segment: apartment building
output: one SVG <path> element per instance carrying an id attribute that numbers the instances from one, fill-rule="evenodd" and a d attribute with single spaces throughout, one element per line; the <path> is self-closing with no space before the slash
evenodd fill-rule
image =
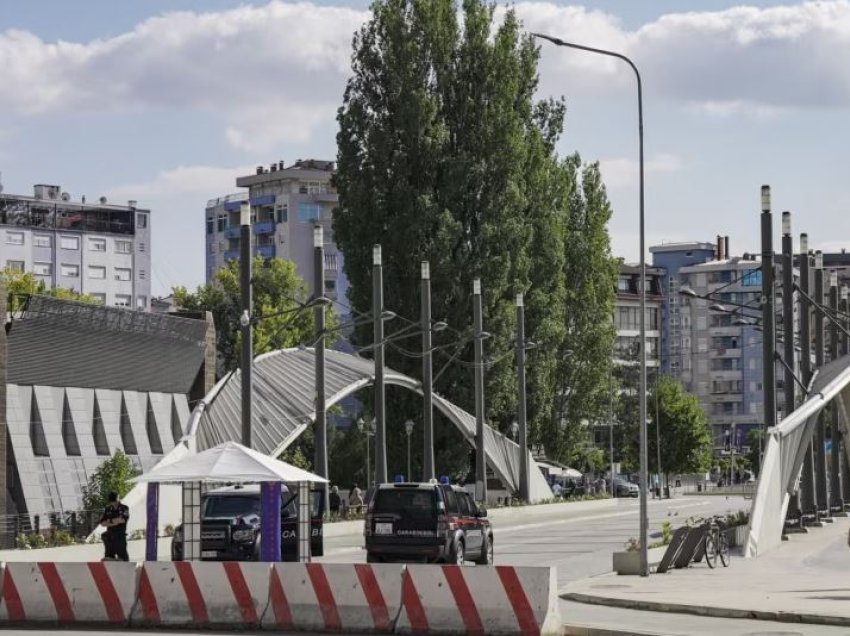
<path id="1" fill-rule="evenodd" d="M 150 210 L 139 208 L 134 200 L 122 205 L 111 204 L 102 196 L 96 204 L 87 203 L 84 197 L 77 203 L 57 185 L 34 185 L 33 197 L 0 193 L 0 266 L 14 270 L 31 272 L 48 288 L 64 288 L 95 297 L 104 305 L 145 310 L 149 308 L 151 271 Z"/>
<path id="2" fill-rule="evenodd" d="M 622 361 L 634 352 L 639 341 L 640 331 L 640 265 L 621 263 L 617 285 L 614 315 L 614 322 L 617 334 L 615 342 L 614 361 Z M 646 267 L 647 290 L 646 299 L 646 318 L 645 322 L 647 343 L 647 365 L 651 370 L 660 366 L 660 360 L 661 315 L 663 306 L 662 285 L 664 270 L 653 267 Z"/>
<path id="3" fill-rule="evenodd" d="M 218 198 L 208 202 L 205 212 L 206 236 L 206 278 L 208 282 L 226 262 L 240 258 L 240 210 L 242 203 L 249 201 L 252 207 L 252 233 L 254 242 L 253 253 L 268 258 L 283 258 L 294 262 L 298 273 L 312 292 L 314 267 L 313 228 L 317 225 L 322 226 L 325 252 L 324 275 L 324 289 L 318 292 L 334 300 L 345 300 L 348 284 L 343 272 L 343 256 L 333 240 L 332 213 L 338 202 L 338 196 L 331 183 L 334 167 L 334 162 L 315 160 L 299 160 L 287 167 L 281 162 L 257 167 L 255 174 L 237 178 L 236 185 L 249 191 Z M 339 314 L 344 315 L 348 313 L 341 307 L 336 307 Z"/>

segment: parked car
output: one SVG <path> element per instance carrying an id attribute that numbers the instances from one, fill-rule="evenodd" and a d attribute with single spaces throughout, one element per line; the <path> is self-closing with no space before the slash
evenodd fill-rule
<path id="1" fill-rule="evenodd" d="M 626 480 L 618 478 L 614 480 L 614 492 L 616 497 L 638 497 L 640 492 L 639 486 Z"/>
<path id="2" fill-rule="evenodd" d="M 259 486 L 231 486 L 210 491 L 201 498 L 201 559 L 217 561 L 259 561 L 260 551 L 261 504 Z M 297 494 L 283 492 L 281 506 L 281 561 L 297 561 Z M 311 514 L 311 553 L 314 557 L 323 555 L 323 523 L 321 507 L 321 493 L 314 491 Z M 172 561 L 183 560 L 183 525 L 175 529 L 171 551 Z"/>
<path id="3" fill-rule="evenodd" d="M 433 481 L 428 483 L 385 483 L 378 486 L 369 504 L 364 525 L 365 544 L 368 562 L 438 562 L 462 564 L 469 560 L 482 565 L 492 564 L 494 552 L 493 528 L 486 516 L 486 510 L 479 508 L 470 494 L 461 488 Z"/>

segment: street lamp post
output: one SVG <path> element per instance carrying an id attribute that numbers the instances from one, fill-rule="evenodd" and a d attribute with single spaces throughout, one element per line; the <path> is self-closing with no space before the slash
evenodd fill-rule
<path id="1" fill-rule="evenodd" d="M 376 424 L 375 433 L 376 455 L 376 479 L 380 484 L 387 481 L 386 433 L 385 412 L 384 354 L 383 293 L 382 260 L 381 245 L 377 244 L 373 246 L 373 314 L 375 389 L 375 418 Z"/>
<path id="2" fill-rule="evenodd" d="M 367 423 L 362 417 L 357 419 L 357 427 L 360 432 L 364 433 L 366 442 L 366 484 L 367 490 L 371 487 L 371 478 L 372 480 L 371 469 L 370 452 L 369 437 L 374 435 L 375 420 L 374 418 Z"/>
<path id="3" fill-rule="evenodd" d="M 525 352 L 526 348 L 524 322 L 524 302 L 523 295 L 520 291 L 516 296 L 517 328 L 517 338 L 516 343 L 518 395 L 517 410 L 517 418 L 519 429 L 519 461 L 520 475 L 519 479 L 520 497 L 523 501 L 528 502 L 530 498 L 529 481 L 528 448 L 526 410 Z"/>
<path id="4" fill-rule="evenodd" d="M 321 336 L 314 347 L 315 367 L 315 390 L 316 394 L 315 403 L 315 467 L 318 475 L 325 478 L 329 477 L 328 468 L 327 425 L 325 367 L 325 308 L 324 304 L 317 303 L 314 309 L 315 330 Z M 321 225 L 315 225 L 313 231 L 314 257 L 314 298 L 324 297 L 324 248 L 323 229 Z M 329 494 L 327 484 L 320 484 L 322 503 L 322 511 L 326 512 L 329 508 Z"/>
<path id="5" fill-rule="evenodd" d="M 407 437 L 407 478 L 409 481 L 413 481 L 412 475 L 411 452 L 411 438 L 414 426 L 414 422 L 408 418 L 404 424 Z"/>
<path id="6" fill-rule="evenodd" d="M 647 472 L 647 405 L 646 401 L 647 381 L 646 354 L 646 282 L 645 237 L 644 180 L 644 146 L 642 88 L 641 76 L 635 64 L 626 56 L 612 51 L 571 43 L 554 37 L 535 33 L 534 36 L 548 41 L 556 45 L 616 58 L 626 62 L 634 72 L 637 83 L 639 156 L 639 247 L 640 251 L 639 258 L 641 276 L 640 281 L 640 345 L 639 349 L 640 377 L 639 415 L 640 421 L 640 533 L 639 537 L 640 551 L 640 576 L 649 576 L 648 547 Z"/>
<path id="7" fill-rule="evenodd" d="M 764 425 L 761 437 L 764 439 L 767 431 L 776 426 L 775 338 L 774 289 L 774 261 L 770 186 L 764 184 L 761 188 L 761 216 L 762 286 L 763 366 Z M 761 466 L 763 462 L 763 456 L 760 461 Z"/>
<path id="8" fill-rule="evenodd" d="M 240 223 L 241 227 L 240 242 L 240 291 L 242 314 L 240 321 L 241 329 L 241 408 L 242 444 L 250 449 L 252 442 L 252 432 L 251 428 L 252 414 L 251 402 L 252 386 L 253 334 L 251 321 L 252 301 L 252 290 L 251 286 L 252 272 L 251 227 L 251 211 L 250 202 L 245 202 L 240 205 Z"/>

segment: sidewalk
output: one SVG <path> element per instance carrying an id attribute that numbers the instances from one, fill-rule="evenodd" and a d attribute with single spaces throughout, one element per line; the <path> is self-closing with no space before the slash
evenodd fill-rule
<path id="1" fill-rule="evenodd" d="M 673 612 L 734 619 L 749 619 L 850 627 L 850 549 L 846 543 L 850 519 L 839 518 L 820 529 L 814 528 L 806 535 L 793 535 L 776 550 L 756 559 L 745 559 L 733 556 L 730 567 L 711 570 L 704 563 L 694 564 L 689 568 L 643 578 L 608 575 L 574 582 L 561 589 L 561 598 L 568 601 L 654 612 Z M 607 612 L 599 611 L 602 620 Z M 611 628 L 623 628 L 612 623 Z"/>

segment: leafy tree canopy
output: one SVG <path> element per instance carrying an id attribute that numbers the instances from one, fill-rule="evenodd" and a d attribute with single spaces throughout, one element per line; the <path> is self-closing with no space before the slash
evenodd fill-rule
<path id="1" fill-rule="evenodd" d="M 444 319 L 453 327 L 436 338 L 435 370 L 452 359 L 434 389 L 469 411 L 473 410 L 472 346 L 470 340 L 472 279 L 482 279 L 486 341 L 486 419 L 505 432 L 514 418 L 517 394 L 513 352 L 516 292 L 525 293 L 527 338 L 537 343 L 528 360 L 528 407 L 531 442 L 544 442 L 549 455 L 568 461 L 585 432 L 578 422 L 600 416 L 613 336 L 611 320 L 616 273 L 606 227 L 611 211 L 597 165 L 583 166 L 578 155 L 560 159 L 554 149 L 563 130 L 565 107 L 563 101 L 535 101 L 539 48 L 522 29 L 512 9 L 497 21 L 494 6 L 481 0 L 378 0 L 372 4 L 372 17 L 353 38 L 352 71 L 338 115 L 338 170 L 334 178 L 341 202 L 334 215 L 334 236 L 344 255 L 351 304 L 359 313 L 371 310 L 371 247 L 378 242 L 383 247 L 386 307 L 411 320 L 419 317 L 420 260 L 430 261 L 434 320 Z M 437 425 L 437 470 L 452 472 L 467 464 L 467 447 L 443 436 L 446 427 Z M 401 422 L 410 417 L 421 424 L 420 402 L 408 396 L 388 403 L 388 422 Z M 421 362 L 411 351 L 391 346 L 386 363 L 400 371 L 418 376 Z M 390 457 L 403 457 L 404 434 L 399 425 L 389 429 Z M 363 326 L 354 336 L 359 343 L 370 343 L 369 329 Z"/>
<path id="2" fill-rule="evenodd" d="M 312 310 L 299 310 L 299 304 L 307 301 L 309 297 L 306 286 L 297 273 L 293 262 L 282 259 L 265 259 L 259 256 L 254 258 L 252 283 L 254 328 L 253 333 L 253 345 L 254 355 L 311 342 L 315 339 Z M 184 287 L 175 287 L 173 291 L 176 307 L 190 311 L 208 311 L 212 313 L 216 330 L 220 371 L 225 372 L 238 368 L 240 357 L 240 278 L 239 261 L 232 260 L 217 272 L 212 282 L 198 287 L 195 292 L 190 292 Z M 337 322 L 329 310 L 325 326 L 332 330 Z"/>
<path id="3" fill-rule="evenodd" d="M 91 476 L 83 491 L 83 505 L 85 510 L 95 511 L 104 508 L 108 502 L 108 496 L 110 492 L 117 492 L 120 498 L 127 494 L 132 486 L 130 480 L 142 473 L 134 466 L 127 455 L 117 448 L 113 456 L 103 461 Z"/>
<path id="4" fill-rule="evenodd" d="M 66 300 L 72 300 L 95 305 L 99 301 L 91 295 L 81 294 L 71 289 L 59 288 L 49 288 L 31 272 L 24 272 L 6 267 L 0 272 L 0 276 L 6 287 L 8 298 L 7 310 L 14 312 L 22 310 L 27 297 L 35 295 L 44 295 Z"/>

